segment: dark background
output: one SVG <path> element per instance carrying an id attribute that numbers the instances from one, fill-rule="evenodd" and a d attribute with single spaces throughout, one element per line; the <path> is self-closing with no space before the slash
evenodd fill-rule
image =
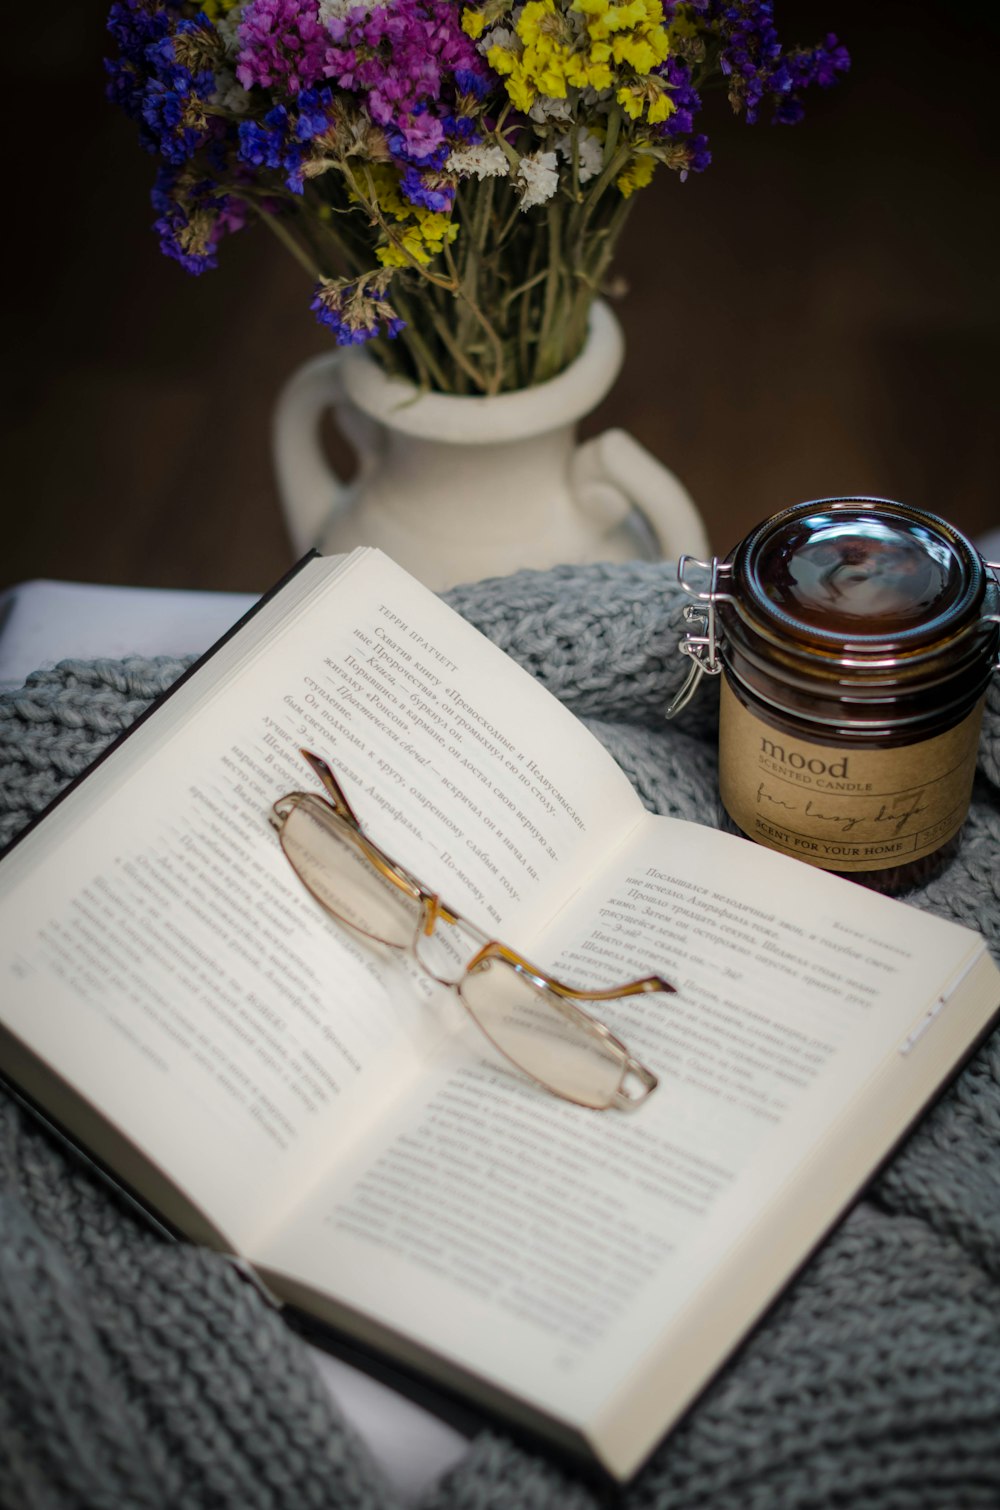
<path id="1" fill-rule="evenodd" d="M 637 200 L 617 266 L 629 289 L 617 308 L 628 346 L 625 371 L 583 433 L 621 424 L 682 477 L 703 511 L 715 549 L 725 552 L 756 520 L 800 499 L 853 491 L 890 496 L 941 513 L 975 536 L 1000 527 L 998 452 L 1000 339 L 995 159 L 1000 7 L 986 3 L 945 6 L 914 0 L 779 0 L 776 17 L 785 40 L 811 42 L 833 29 L 852 50 L 853 70 L 836 89 L 812 97 L 805 122 L 791 129 L 734 122 L 720 98 L 706 114 L 716 160 L 705 174 L 682 185 L 663 169 Z M 153 161 L 138 148 L 133 127 L 103 99 L 104 0 L 55 0 L 8 31 L 4 71 L 12 97 L 7 136 L 8 355 L 3 413 L 8 484 L 0 586 L 39 576 L 140 585 L 255 590 L 268 586 L 292 560 L 271 475 L 268 423 L 276 393 L 293 368 L 328 342 L 310 313 L 305 277 L 261 228 L 230 241 L 218 271 L 193 280 L 161 256 L 148 226 Z"/>

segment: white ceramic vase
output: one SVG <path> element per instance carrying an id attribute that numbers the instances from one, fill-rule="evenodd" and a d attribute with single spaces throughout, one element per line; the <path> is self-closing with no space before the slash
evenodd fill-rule
<path id="1" fill-rule="evenodd" d="M 604 398 L 619 372 L 623 355 L 622 330 L 609 308 L 600 302 L 593 307 L 588 338 L 578 358 L 556 378 L 533 387 L 492 397 L 423 394 L 405 381 L 388 376 L 362 348 L 337 349 L 310 361 L 294 374 L 278 398 L 274 430 L 275 463 L 280 494 L 294 548 L 335 553 L 363 544 L 377 546 L 434 590 L 527 567 L 544 568 L 555 564 L 710 554 L 701 516 L 679 480 L 625 432 L 616 428 L 578 445 L 575 424 Z M 328 408 L 359 458 L 356 475 L 347 483 L 333 472 L 320 443 L 320 420 Z"/>

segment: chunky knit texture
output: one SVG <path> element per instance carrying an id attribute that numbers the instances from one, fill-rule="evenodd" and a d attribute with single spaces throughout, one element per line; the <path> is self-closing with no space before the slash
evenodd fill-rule
<path id="1" fill-rule="evenodd" d="M 969 1510 L 1000 1505 L 1000 1033 L 984 1046 L 748 1342 L 630 1487 L 612 1495 L 493 1430 L 475 1438 L 465 1459 L 427 1499 L 428 1510 L 592 1510 L 611 1501 L 634 1510 L 835 1510 Z M 394 1501 L 365 1448 L 336 1415 L 299 1340 L 222 1259 L 152 1234 L 123 1202 L 5 1098 L 0 1101 L 0 1502 L 5 1507 L 227 1507 L 390 1507 Z M 686 670 L 676 651 L 681 603 L 665 566 L 560 568 L 457 589 L 449 601 L 582 716 L 618 759 L 650 808 L 710 824 L 716 820 L 715 690 L 709 684 L 676 724 L 664 725 L 661 712 Z M 177 677 L 183 661 L 65 662 L 0 700 L 0 839 L 8 839 Z M 974 802 L 958 853 L 945 874 L 906 900 L 980 929 L 1000 960 L 1000 689 L 994 684 L 986 716 Z"/>

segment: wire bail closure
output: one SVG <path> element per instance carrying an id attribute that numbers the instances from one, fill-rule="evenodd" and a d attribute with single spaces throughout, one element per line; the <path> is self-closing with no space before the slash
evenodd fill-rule
<path id="1" fill-rule="evenodd" d="M 992 572 L 999 586 L 1000 584 L 1000 561 L 984 561 L 985 567 Z M 986 621 L 1000 623 L 1000 614 L 992 614 L 986 616 Z M 1000 672 L 1000 651 L 998 651 L 998 656 L 993 668 L 994 672 Z"/>
<path id="2" fill-rule="evenodd" d="M 678 644 L 678 651 L 690 658 L 691 664 L 684 682 L 666 709 L 665 718 L 671 719 L 689 704 L 704 674 L 717 676 L 723 668 L 718 652 L 718 633 L 715 608 L 717 603 L 733 601 L 732 595 L 720 590 L 719 582 L 731 580 L 732 564 L 713 557 L 709 563 L 683 554 L 678 561 L 677 578 L 681 588 L 696 601 L 684 606 L 683 617 L 690 627 Z M 707 591 L 690 579 L 692 567 L 707 575 Z"/>
<path id="3" fill-rule="evenodd" d="M 733 563 L 714 557 L 708 562 L 686 555 L 680 555 L 677 566 L 677 579 L 680 586 L 695 601 L 685 606 L 683 616 L 689 627 L 678 644 L 678 651 L 688 657 L 691 663 L 685 680 L 665 710 L 665 719 L 671 720 L 690 703 L 704 675 L 716 676 L 724 669 L 719 654 L 719 633 L 716 611 L 717 604 L 736 601 L 734 595 L 724 590 L 723 584 L 729 584 L 733 576 Z M 984 565 L 1000 583 L 1000 562 L 984 561 Z M 987 614 L 984 622 L 1000 622 L 1000 614 Z M 992 670 L 1000 672 L 1000 657 Z"/>

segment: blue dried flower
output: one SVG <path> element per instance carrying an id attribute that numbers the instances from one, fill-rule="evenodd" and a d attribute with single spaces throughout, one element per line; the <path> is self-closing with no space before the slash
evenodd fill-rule
<path id="1" fill-rule="evenodd" d="M 297 115 L 294 133 L 297 141 L 307 143 L 327 130 L 330 124 L 330 114 L 332 106 L 332 89 L 327 86 L 322 88 L 303 90 L 298 94 L 295 104 Z"/>
<path id="2" fill-rule="evenodd" d="M 246 210 L 240 201 L 223 191 L 210 180 L 195 180 L 174 168 L 163 168 L 158 175 L 150 197 L 157 215 L 153 226 L 158 235 L 162 252 L 177 262 L 188 272 L 196 276 L 217 266 L 218 246 L 224 237 L 242 228 L 246 218 Z"/>
<path id="3" fill-rule="evenodd" d="M 438 213 L 447 213 L 454 204 L 456 190 L 455 182 L 450 179 L 441 179 L 435 174 L 426 174 L 413 165 L 405 169 L 400 179 L 400 189 L 405 199 L 414 205 Z"/>
<path id="4" fill-rule="evenodd" d="M 358 345 L 367 343 L 380 335 L 393 339 L 405 328 L 405 324 L 388 301 L 387 288 L 393 275 L 391 270 L 382 270 L 353 280 L 341 279 L 322 279 L 316 287 L 311 307 L 320 323 L 332 330 L 338 345 Z"/>

